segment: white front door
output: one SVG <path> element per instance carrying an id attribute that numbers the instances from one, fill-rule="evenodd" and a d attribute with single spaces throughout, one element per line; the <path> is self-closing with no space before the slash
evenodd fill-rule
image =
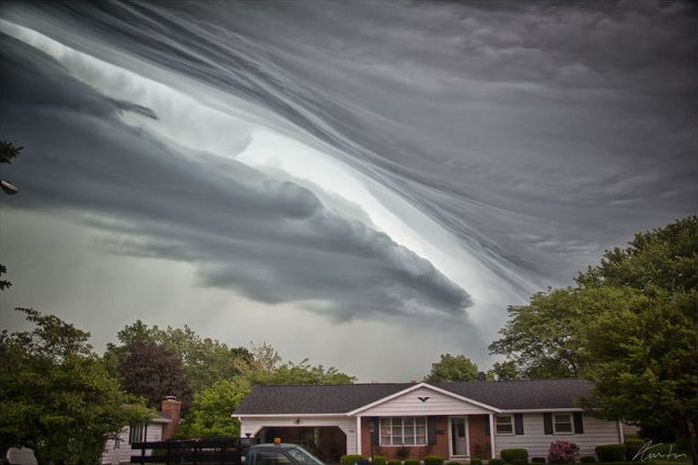
<path id="1" fill-rule="evenodd" d="M 450 417 L 450 442 L 451 448 L 450 453 L 451 457 L 463 457 L 468 456 L 468 445 L 467 422 L 467 418 L 464 416 Z"/>

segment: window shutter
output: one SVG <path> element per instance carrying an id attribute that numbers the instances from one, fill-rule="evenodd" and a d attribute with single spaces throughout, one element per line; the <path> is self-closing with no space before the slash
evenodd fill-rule
<path id="1" fill-rule="evenodd" d="M 428 445 L 436 445 L 436 422 L 434 417 L 427 417 L 427 427 Z"/>
<path id="2" fill-rule="evenodd" d="M 485 432 L 486 436 L 490 436 L 491 432 L 490 433 L 490 428 L 489 415 L 488 418 L 485 419 Z"/>
<path id="3" fill-rule="evenodd" d="M 524 433 L 523 420 L 523 414 L 519 413 L 515 414 L 514 415 L 514 424 L 515 434 L 518 435 L 523 435 Z"/>
<path id="4" fill-rule="evenodd" d="M 582 413 L 580 412 L 574 412 L 573 416 L 574 428 L 574 432 L 577 434 L 582 434 L 584 433 L 583 422 Z"/>
<path id="5" fill-rule="evenodd" d="M 374 447 L 379 445 L 379 438 L 380 430 L 379 419 L 378 417 L 374 417 L 372 418 L 371 419 L 372 427 L 373 430 L 371 434 L 371 443 Z"/>
<path id="6" fill-rule="evenodd" d="M 552 413 L 545 413 L 543 414 L 544 426 L 544 433 L 547 434 L 553 434 L 553 428 Z"/>

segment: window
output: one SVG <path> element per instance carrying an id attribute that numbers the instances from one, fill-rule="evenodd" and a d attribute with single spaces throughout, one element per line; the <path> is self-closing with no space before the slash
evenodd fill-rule
<path id="1" fill-rule="evenodd" d="M 497 434 L 513 434 L 513 417 L 509 415 L 504 416 L 496 416 L 496 423 L 495 428 Z"/>
<path id="2" fill-rule="evenodd" d="M 287 454 L 299 464 L 304 465 L 325 465 L 303 449 L 297 448 L 287 449 Z"/>
<path id="3" fill-rule="evenodd" d="M 569 434 L 573 433 L 572 415 L 568 414 L 554 414 L 554 433 L 559 434 Z"/>
<path id="4" fill-rule="evenodd" d="M 141 442 L 145 441 L 146 425 L 144 424 L 139 424 L 137 425 L 131 425 L 129 429 L 129 436 L 128 443 L 129 445 L 137 442 Z"/>
<path id="5" fill-rule="evenodd" d="M 280 452 L 276 451 L 257 451 L 253 456 L 252 463 L 255 465 L 286 465 L 291 464 L 290 459 Z"/>
<path id="6" fill-rule="evenodd" d="M 380 444 L 384 446 L 421 445 L 426 445 L 427 441 L 427 434 L 426 417 L 385 417 L 380 419 Z"/>

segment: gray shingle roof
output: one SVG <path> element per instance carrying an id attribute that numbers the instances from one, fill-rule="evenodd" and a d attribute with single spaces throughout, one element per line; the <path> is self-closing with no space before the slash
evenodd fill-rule
<path id="1" fill-rule="evenodd" d="M 237 415 L 272 414 L 301 414 L 346 413 L 411 387 L 412 383 L 376 383 L 366 384 L 315 386 L 302 385 L 282 386 L 256 386 L 233 414 Z M 565 380 L 533 380 L 521 381 L 432 383 L 437 387 L 499 409 L 549 409 L 577 407 L 576 400 L 589 392 L 592 383 L 582 380 L 563 379 Z"/>

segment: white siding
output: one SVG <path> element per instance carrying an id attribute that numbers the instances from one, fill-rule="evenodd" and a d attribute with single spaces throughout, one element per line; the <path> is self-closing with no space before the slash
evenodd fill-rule
<path id="1" fill-rule="evenodd" d="M 453 415 L 486 414 L 491 412 L 483 408 L 465 401 L 438 392 L 425 387 L 422 387 L 406 393 L 377 405 L 360 413 L 361 416 L 415 416 L 438 415 Z M 423 398 L 428 397 L 427 401 L 421 401 L 419 397 Z"/>
<path id="2" fill-rule="evenodd" d="M 108 440 L 105 445 L 105 450 L 102 456 L 102 464 L 108 465 L 124 463 L 129 463 L 131 455 L 140 455 L 140 449 L 133 450 L 128 443 L 130 428 L 126 427 L 120 432 L 120 440 L 119 447 L 115 447 L 115 440 Z M 147 428 L 145 441 L 149 442 L 160 441 L 162 437 L 163 423 L 150 423 Z M 151 451 L 146 450 L 146 455 L 150 455 Z"/>
<path id="3" fill-rule="evenodd" d="M 337 426 L 346 434 L 346 442 L 347 454 L 357 454 L 357 442 L 356 419 L 353 417 L 340 416 L 334 417 L 307 417 L 299 416 L 297 417 L 254 417 L 256 418 L 245 417 L 241 418 L 241 437 L 246 437 L 246 432 L 253 436 L 256 434 L 264 427 L 310 427 Z"/>
<path id="4" fill-rule="evenodd" d="M 604 444 L 619 443 L 619 435 L 617 423 L 598 419 L 587 415 L 583 415 L 584 434 L 544 434 L 543 413 L 523 413 L 524 435 L 509 435 L 495 434 L 496 456 L 500 455 L 501 449 L 522 448 L 528 450 L 529 458 L 534 457 L 547 457 L 550 443 L 555 441 L 562 440 L 576 443 L 580 448 L 579 456 L 595 455 L 595 447 Z"/>

